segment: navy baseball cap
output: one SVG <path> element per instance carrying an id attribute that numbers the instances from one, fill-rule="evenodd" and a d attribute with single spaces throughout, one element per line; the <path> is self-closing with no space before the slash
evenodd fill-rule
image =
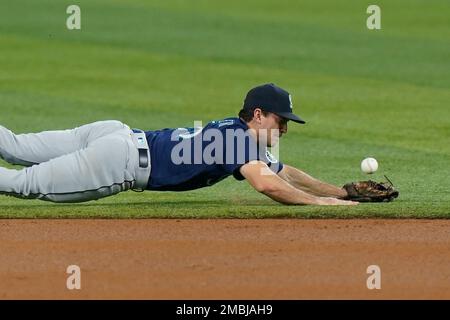
<path id="1" fill-rule="evenodd" d="M 306 122 L 296 115 L 292 113 L 292 102 L 291 95 L 285 90 L 272 83 L 268 84 L 264 84 L 251 89 L 247 94 L 244 102 L 243 109 L 247 109 L 253 107 L 260 107 L 262 110 L 276 114 L 281 117 L 291 120 L 298 123 L 304 124 Z"/>

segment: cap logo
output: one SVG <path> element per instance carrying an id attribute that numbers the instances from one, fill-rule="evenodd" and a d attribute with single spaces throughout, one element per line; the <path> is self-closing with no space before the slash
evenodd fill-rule
<path id="1" fill-rule="evenodd" d="M 290 94 L 289 95 L 290 108 L 292 112 L 293 105 L 292 102 L 292 98 Z"/>

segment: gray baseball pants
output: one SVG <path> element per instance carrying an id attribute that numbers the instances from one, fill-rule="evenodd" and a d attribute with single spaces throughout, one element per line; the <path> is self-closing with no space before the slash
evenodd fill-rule
<path id="1" fill-rule="evenodd" d="M 147 168 L 141 168 L 139 159 L 138 146 L 146 148 L 149 157 L 148 146 L 142 142 L 142 135 L 138 141 L 135 133 L 126 125 L 118 121 L 99 121 L 68 130 L 46 131 L 38 133 L 16 134 L 0 125 L 0 157 L 9 163 L 27 166 L 21 170 L 9 169 L 0 167 L 0 193 L 26 199 L 37 199 L 55 202 L 81 202 L 98 199 L 116 194 L 131 189 L 144 189 L 150 175 L 150 162 Z"/>

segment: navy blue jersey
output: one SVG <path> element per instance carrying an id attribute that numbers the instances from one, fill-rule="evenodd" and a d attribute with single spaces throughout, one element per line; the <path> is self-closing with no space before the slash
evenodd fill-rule
<path id="1" fill-rule="evenodd" d="M 245 122 L 238 118 L 228 118 L 221 120 L 209 122 L 206 126 L 195 128 L 169 128 L 153 131 L 145 131 L 150 150 L 151 162 L 151 173 L 147 188 L 148 190 L 171 191 L 179 191 L 190 190 L 213 185 L 231 175 L 238 180 L 246 179 L 239 172 L 240 167 L 247 162 L 254 160 L 260 160 L 266 163 L 273 172 L 278 173 L 284 166 L 270 154 L 266 147 L 259 147 L 254 138 L 249 135 L 248 127 Z"/>

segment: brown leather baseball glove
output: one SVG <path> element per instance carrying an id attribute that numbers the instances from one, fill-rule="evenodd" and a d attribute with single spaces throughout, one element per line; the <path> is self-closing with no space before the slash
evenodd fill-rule
<path id="1" fill-rule="evenodd" d="M 371 180 L 365 181 L 347 183 L 342 187 L 347 191 L 348 195 L 344 200 L 349 200 L 361 202 L 389 202 L 393 200 L 398 197 L 399 193 L 394 187 L 390 180 L 385 176 L 390 183 L 384 182 L 379 183 Z"/>

